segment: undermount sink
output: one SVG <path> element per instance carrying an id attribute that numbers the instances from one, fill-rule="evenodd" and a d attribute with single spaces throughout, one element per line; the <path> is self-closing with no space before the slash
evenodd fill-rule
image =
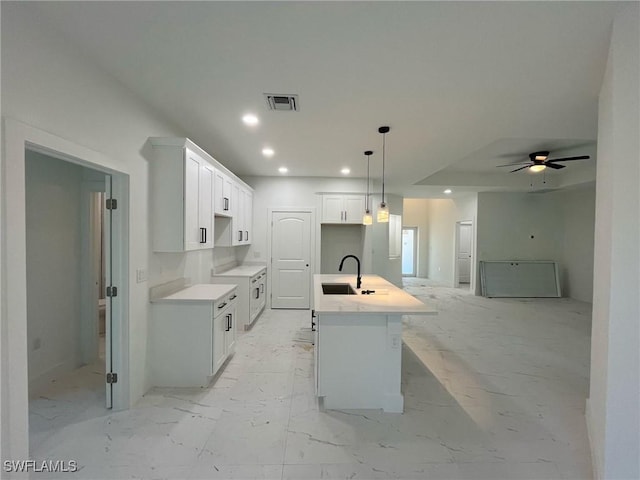
<path id="1" fill-rule="evenodd" d="M 322 290 L 325 295 L 354 295 L 357 293 L 353 289 L 350 284 L 346 283 L 322 283 Z"/>

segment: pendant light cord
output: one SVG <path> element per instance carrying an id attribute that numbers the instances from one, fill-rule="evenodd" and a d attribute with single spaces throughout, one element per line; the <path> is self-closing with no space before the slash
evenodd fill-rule
<path id="1" fill-rule="evenodd" d="M 370 155 L 371 154 L 367 155 L 367 173 L 366 202 L 366 208 L 365 206 L 366 211 L 369 211 L 369 193 L 370 173 Z"/>
<path id="2" fill-rule="evenodd" d="M 383 151 L 382 180 L 382 203 L 385 203 L 385 199 L 384 192 L 385 185 L 384 181 L 385 177 L 385 147 L 386 133 L 383 133 Z"/>

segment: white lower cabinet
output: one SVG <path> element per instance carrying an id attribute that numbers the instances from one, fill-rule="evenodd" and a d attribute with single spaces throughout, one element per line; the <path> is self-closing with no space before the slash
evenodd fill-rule
<path id="1" fill-rule="evenodd" d="M 211 281 L 214 284 L 225 284 L 229 283 L 237 285 L 238 289 L 237 320 L 235 324 L 239 330 L 248 330 L 266 306 L 267 284 L 267 278 L 266 267 L 262 266 L 240 266 L 223 273 L 214 275 Z"/>
<path id="2" fill-rule="evenodd" d="M 233 353 L 235 347 L 236 331 L 236 307 L 234 303 L 233 307 L 225 308 L 224 312 L 214 318 L 213 327 L 213 374 L 217 372 L 231 353 Z"/>
<path id="3" fill-rule="evenodd" d="M 154 386 L 165 387 L 206 387 L 234 351 L 236 336 L 236 309 L 238 296 L 236 285 L 196 285 L 200 290 L 220 291 L 208 299 L 200 295 L 188 297 L 184 293 L 182 298 L 168 297 L 157 300 L 152 304 L 151 337 L 152 382 Z"/>

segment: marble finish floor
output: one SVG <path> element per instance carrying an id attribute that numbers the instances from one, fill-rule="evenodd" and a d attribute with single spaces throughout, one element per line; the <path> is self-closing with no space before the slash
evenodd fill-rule
<path id="1" fill-rule="evenodd" d="M 319 411 L 313 387 L 313 348 L 309 341 L 309 311 L 266 310 L 251 330 L 239 337 L 235 353 L 215 383 L 208 389 L 153 389 L 127 412 L 77 411 L 77 406 L 51 395 L 32 401 L 30 418 L 32 422 L 31 446 L 33 459 L 76 460 L 82 469 L 76 474 L 49 475 L 45 478 L 118 479 L 251 479 L 590 479 L 592 472 L 583 410 L 588 390 L 591 305 L 567 299 L 487 299 L 474 296 L 463 290 L 433 286 L 423 279 L 409 279 L 405 288 L 417 297 L 436 304 L 439 316 L 404 318 L 402 384 L 405 402 L 404 414 L 390 414 L 377 411 Z"/>

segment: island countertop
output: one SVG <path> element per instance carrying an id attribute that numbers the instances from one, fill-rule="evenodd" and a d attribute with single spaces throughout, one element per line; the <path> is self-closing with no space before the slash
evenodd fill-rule
<path id="1" fill-rule="evenodd" d="M 314 310 L 318 313 L 369 314 L 373 313 L 388 314 L 434 315 L 438 313 L 432 305 L 426 304 L 377 275 L 363 275 L 361 289 L 356 290 L 356 274 L 315 274 L 314 279 Z M 358 293 L 351 295 L 341 295 L 323 294 L 322 283 L 347 283 Z M 360 290 L 375 290 L 376 294 L 362 295 Z"/>

